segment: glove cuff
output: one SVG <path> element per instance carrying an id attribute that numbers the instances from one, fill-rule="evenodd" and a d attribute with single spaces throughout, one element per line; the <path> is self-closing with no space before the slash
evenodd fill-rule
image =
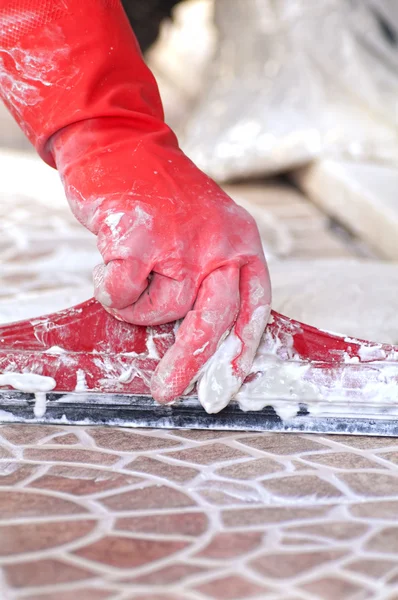
<path id="1" fill-rule="evenodd" d="M 155 79 L 145 64 L 133 32 L 119 0 L 0 0 L 0 95 L 19 124 L 44 160 L 52 166 L 56 166 L 49 141 L 55 133 L 74 124 L 91 119 L 116 117 L 132 121 L 143 134 L 156 132 L 165 128 L 161 100 Z"/>

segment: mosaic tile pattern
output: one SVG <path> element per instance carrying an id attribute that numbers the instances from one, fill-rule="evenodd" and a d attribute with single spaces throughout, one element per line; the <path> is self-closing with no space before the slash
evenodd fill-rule
<path id="1" fill-rule="evenodd" d="M 160 431 L 105 428 L 77 428 L 25 425 L 4 425 L 0 427 L 0 597 L 5 600 L 103 600 L 333 600 L 398 599 L 398 442 L 394 439 L 331 436 L 327 437 L 198 431 Z"/>

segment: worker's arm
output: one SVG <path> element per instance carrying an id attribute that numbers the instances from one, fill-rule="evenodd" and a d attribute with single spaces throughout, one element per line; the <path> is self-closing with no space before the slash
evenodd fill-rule
<path id="1" fill-rule="evenodd" d="M 228 331 L 233 331 L 224 363 L 208 380 L 208 389 L 200 392 L 205 397 L 213 388 L 220 405 L 227 403 L 249 371 L 269 314 L 270 284 L 259 235 L 253 219 L 239 207 L 211 180 L 195 167 L 181 151 L 174 135 L 164 122 L 161 102 L 154 78 L 144 63 L 134 36 L 119 0 L 0 0 L 0 91 L 5 102 L 44 160 L 60 172 L 70 206 L 76 217 L 98 237 L 98 246 L 105 263 L 94 271 L 95 295 L 108 311 L 127 322 L 142 325 L 155 325 L 184 318 L 174 345 L 160 362 L 152 381 L 152 393 L 158 401 L 169 401 L 182 394 L 214 352 Z"/>

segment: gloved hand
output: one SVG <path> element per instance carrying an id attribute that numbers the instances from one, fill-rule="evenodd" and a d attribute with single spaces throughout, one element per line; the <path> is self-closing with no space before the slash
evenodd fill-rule
<path id="1" fill-rule="evenodd" d="M 226 332 L 232 330 L 240 341 L 206 391 L 202 386 L 201 400 L 209 410 L 219 409 L 227 404 L 232 394 L 236 393 L 249 370 L 269 315 L 270 288 L 259 236 L 255 223 L 245 210 L 239 207 L 213 182 L 195 167 L 175 145 L 156 145 L 149 139 L 139 143 L 135 133 L 117 125 L 111 126 L 102 118 L 93 123 L 82 123 L 55 134 L 52 147 L 72 209 L 82 223 L 98 236 L 98 246 L 105 263 L 95 270 L 95 297 L 115 316 L 131 323 L 142 325 L 155 325 L 185 318 L 177 334 L 176 342 L 159 364 L 152 381 L 152 394 L 158 401 L 168 401 L 182 394 L 207 360 L 213 355 Z"/>
<path id="2" fill-rule="evenodd" d="M 71 208 L 78 219 L 96 235 L 105 264 L 95 269 L 95 297 L 117 318 L 139 325 L 154 325 L 184 318 L 173 346 L 159 363 L 152 381 L 152 394 L 157 401 L 168 402 L 180 395 L 207 368 L 199 387 L 200 399 L 209 412 L 216 412 L 226 405 L 247 375 L 269 316 L 270 284 L 259 235 L 253 219 L 189 161 L 179 148 L 175 136 L 164 123 L 160 100 L 154 79 L 144 64 L 132 32 L 118 0 L 61 0 L 36 0 L 39 19 L 32 19 L 32 0 L 21 0 L 17 5 L 26 7 L 26 13 L 18 15 L 22 30 L 16 33 L 14 17 L 0 0 L 0 22 L 9 18 L 10 28 L 0 35 L 0 81 L 4 98 L 44 159 L 59 170 Z M 218 346 L 230 331 L 229 337 L 216 353 Z"/>

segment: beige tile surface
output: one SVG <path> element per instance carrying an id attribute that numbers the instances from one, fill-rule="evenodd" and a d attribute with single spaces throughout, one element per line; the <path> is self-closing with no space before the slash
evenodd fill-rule
<path id="1" fill-rule="evenodd" d="M 337 219 L 350 230 L 366 242 L 381 256 L 393 260 L 398 259 L 398 206 L 396 192 L 398 184 L 398 168 L 371 163 L 351 162 L 332 160 L 319 160 L 310 165 L 299 170 L 294 174 L 294 179 L 306 195 L 326 213 Z"/>

